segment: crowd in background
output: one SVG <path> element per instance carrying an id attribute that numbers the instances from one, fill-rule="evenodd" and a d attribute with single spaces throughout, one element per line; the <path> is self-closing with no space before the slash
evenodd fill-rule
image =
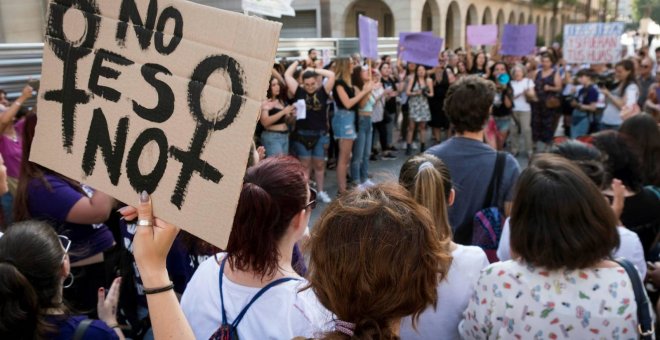
<path id="1" fill-rule="evenodd" d="M 151 215 L 150 197 L 143 192 L 138 208 L 128 207 L 103 193 L 28 161 L 38 115 L 22 105 L 34 95 L 30 85 L 12 102 L 0 91 L 0 181 L 2 222 L 0 247 L 0 338 L 113 339 L 121 338 L 242 339 L 277 338 L 374 339 L 582 338 L 634 339 L 651 325 L 660 286 L 660 129 L 660 51 L 639 50 L 637 55 L 610 65 L 570 65 L 563 60 L 560 45 L 526 57 L 499 56 L 497 45 L 488 50 L 459 49 L 442 51 L 434 68 L 385 57 L 367 61 L 358 55 L 336 58 L 325 66 L 314 48 L 302 60 L 275 63 L 260 116 L 227 249 L 217 248 Z M 373 183 L 369 169 L 370 161 L 406 157 L 396 183 Z M 338 193 L 328 193 L 324 181 L 328 169 L 336 170 Z M 330 203 L 310 229 L 310 215 L 319 202 Z M 522 170 L 519 160 L 526 159 L 528 166 Z"/>

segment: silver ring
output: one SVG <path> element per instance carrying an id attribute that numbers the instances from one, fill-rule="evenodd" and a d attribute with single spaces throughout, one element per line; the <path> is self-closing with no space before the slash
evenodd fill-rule
<path id="1" fill-rule="evenodd" d="M 137 226 L 143 226 L 152 227 L 153 225 L 152 221 L 150 220 L 143 219 L 139 219 L 137 222 Z"/>

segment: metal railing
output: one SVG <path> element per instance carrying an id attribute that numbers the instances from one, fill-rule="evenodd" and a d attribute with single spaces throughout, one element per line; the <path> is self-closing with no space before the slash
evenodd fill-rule
<path id="1" fill-rule="evenodd" d="M 31 79 L 40 80 L 43 48 L 43 43 L 27 43 L 25 44 L 0 44 L 0 88 L 6 91 L 10 99 L 18 97 L 23 86 Z M 309 49 L 313 48 L 319 51 L 328 50 L 331 57 L 346 56 L 359 51 L 359 43 L 357 38 L 324 38 L 302 39 L 288 39 L 282 38 L 279 42 L 277 53 L 277 59 L 284 57 L 289 59 L 306 56 Z M 379 38 L 379 55 L 391 55 L 395 60 L 398 42 L 398 38 Z"/>

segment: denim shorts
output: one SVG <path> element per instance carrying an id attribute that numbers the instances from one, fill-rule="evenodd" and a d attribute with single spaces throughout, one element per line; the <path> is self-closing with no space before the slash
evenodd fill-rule
<path id="1" fill-rule="evenodd" d="M 326 155 L 325 155 L 330 139 L 328 133 L 323 131 L 307 130 L 299 130 L 294 133 L 304 136 L 319 136 L 319 138 L 315 145 L 310 149 L 312 150 L 306 148 L 303 144 L 295 140 L 294 136 L 292 146 L 294 152 L 299 158 L 303 158 L 307 159 L 312 158 L 322 160 L 324 160 Z"/>
<path id="2" fill-rule="evenodd" d="M 334 133 L 335 139 L 349 139 L 353 140 L 357 138 L 357 135 L 355 127 L 355 112 L 347 110 L 340 109 L 336 109 L 333 116 L 332 121 L 332 126 Z"/>
<path id="3" fill-rule="evenodd" d="M 497 127 L 498 132 L 504 132 L 509 131 L 510 126 L 511 122 L 511 116 L 507 116 L 501 117 L 493 116 L 495 122 Z"/>

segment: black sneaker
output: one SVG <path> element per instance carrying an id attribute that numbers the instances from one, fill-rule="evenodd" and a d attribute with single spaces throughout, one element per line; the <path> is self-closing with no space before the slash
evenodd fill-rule
<path id="1" fill-rule="evenodd" d="M 412 145 L 410 144 L 408 144 L 406 148 L 406 153 L 405 151 L 406 156 L 408 156 L 412 155 Z"/>
<path id="2" fill-rule="evenodd" d="M 396 156 L 391 154 L 392 153 L 387 153 L 381 157 L 383 158 L 381 159 L 386 160 L 396 160 L 397 158 Z"/>
<path id="3" fill-rule="evenodd" d="M 375 154 L 371 154 L 370 159 L 368 160 L 373 161 L 377 161 L 379 160 L 377 155 Z"/>

